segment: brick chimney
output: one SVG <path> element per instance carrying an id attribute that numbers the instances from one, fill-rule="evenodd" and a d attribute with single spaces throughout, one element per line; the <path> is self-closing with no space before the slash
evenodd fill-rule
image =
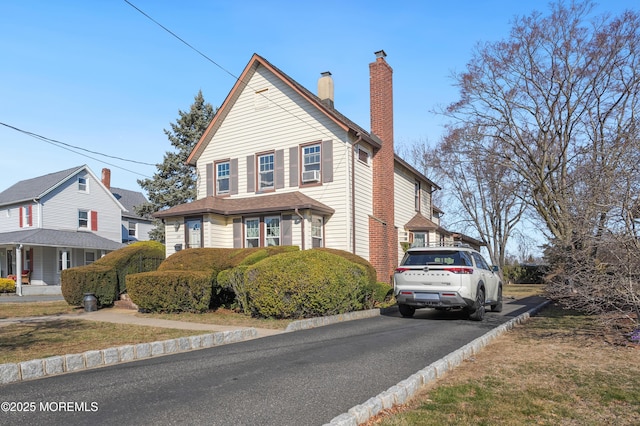
<path id="1" fill-rule="evenodd" d="M 378 281 L 390 283 L 392 279 L 392 274 L 398 263 L 398 237 L 395 227 L 394 204 L 394 163 L 393 106 L 392 69 L 385 59 L 386 53 L 382 50 L 375 53 L 376 61 L 369 64 L 370 74 L 370 99 L 371 131 L 382 141 L 380 150 L 373 155 L 373 217 L 369 217 L 370 241 L 370 261 L 377 271 Z"/>
<path id="2" fill-rule="evenodd" d="M 111 174 L 110 169 L 106 168 L 102 168 L 102 175 L 101 180 L 104 186 L 110 191 L 111 189 L 110 184 Z"/>

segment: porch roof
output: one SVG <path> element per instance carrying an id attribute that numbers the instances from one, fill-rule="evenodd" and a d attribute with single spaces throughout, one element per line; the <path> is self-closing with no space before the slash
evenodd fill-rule
<path id="1" fill-rule="evenodd" d="M 451 234 L 449 232 L 421 214 L 422 213 L 417 213 L 409 222 L 404 225 L 405 229 L 409 231 L 438 231 L 445 234 Z"/>
<path id="2" fill-rule="evenodd" d="M 32 229 L 0 233 L 0 245 L 15 245 L 20 244 L 32 246 L 40 246 L 57 247 L 108 250 L 115 250 L 123 247 L 124 244 L 104 238 L 90 232 L 82 232 L 45 229 L 36 228 Z"/>
<path id="3" fill-rule="evenodd" d="M 208 213 L 218 214 L 227 216 L 266 213 L 288 211 L 299 209 L 303 210 L 308 209 L 325 214 L 333 214 L 335 210 L 300 192 L 294 192 L 280 193 L 243 198 L 215 197 L 211 196 L 194 201 L 194 202 L 183 204 L 161 211 L 155 213 L 154 217 L 161 218 Z"/>

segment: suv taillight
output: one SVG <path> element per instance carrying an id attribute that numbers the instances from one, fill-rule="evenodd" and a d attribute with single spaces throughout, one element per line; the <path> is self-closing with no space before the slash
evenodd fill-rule
<path id="1" fill-rule="evenodd" d="M 408 270 L 410 270 L 410 268 L 405 268 L 399 267 L 395 269 L 395 273 L 402 273 Z"/>
<path id="2" fill-rule="evenodd" d="M 455 274 L 473 274 L 473 268 L 465 267 L 446 267 L 448 268 L 444 268 L 444 270 Z"/>

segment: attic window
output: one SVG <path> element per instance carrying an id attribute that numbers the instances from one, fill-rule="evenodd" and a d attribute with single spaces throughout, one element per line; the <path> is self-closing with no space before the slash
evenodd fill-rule
<path id="1" fill-rule="evenodd" d="M 256 110 L 266 109 L 269 105 L 269 90 L 270 89 L 267 88 L 256 91 L 254 97 L 254 106 Z"/>
<path id="2" fill-rule="evenodd" d="M 367 165 L 369 164 L 370 152 L 362 147 L 363 146 L 358 145 L 357 149 L 358 159 L 360 161 Z"/>
<path id="3" fill-rule="evenodd" d="M 85 177 L 78 176 L 78 190 L 82 192 L 87 192 L 87 181 Z"/>

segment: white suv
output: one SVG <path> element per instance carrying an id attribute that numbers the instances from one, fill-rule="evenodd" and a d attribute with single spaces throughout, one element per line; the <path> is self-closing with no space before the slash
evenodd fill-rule
<path id="1" fill-rule="evenodd" d="M 480 253 L 467 246 L 456 245 L 447 246 L 412 248 L 407 251 L 394 275 L 394 293 L 401 315 L 405 317 L 413 316 L 417 308 L 433 308 L 443 310 L 464 308 L 471 320 L 482 321 L 485 314 L 485 306 L 490 304 L 492 312 L 500 312 L 502 308 L 502 284 L 497 267 L 490 267 Z"/>

